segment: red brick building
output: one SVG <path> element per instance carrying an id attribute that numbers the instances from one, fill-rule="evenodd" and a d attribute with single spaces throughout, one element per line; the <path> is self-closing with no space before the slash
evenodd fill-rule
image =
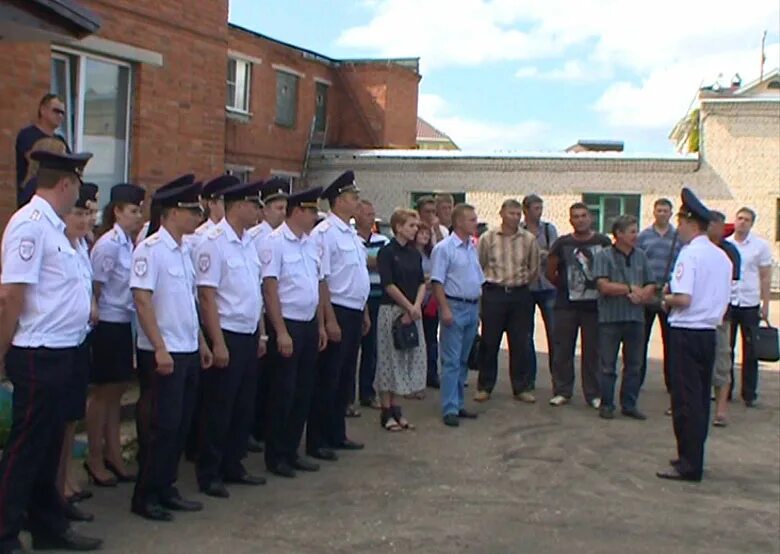
<path id="1" fill-rule="evenodd" d="M 418 85 L 420 78 L 416 59 L 388 60 L 337 60 L 227 23 L 228 0 L 79 0 L 81 4 L 100 17 L 100 30 L 87 38 L 54 37 L 49 40 L 0 37 L 0 64 L 5 69 L 0 87 L 0 225 L 4 225 L 14 208 L 14 142 L 17 131 L 34 120 L 38 99 L 51 90 L 63 97 L 68 113 L 62 131 L 74 150 L 92 151 L 96 157 L 88 166 L 87 176 L 106 191 L 115 183 L 128 180 L 153 189 L 175 175 L 191 171 L 204 180 L 228 170 L 247 178 L 263 178 L 272 174 L 291 176 L 291 184 L 305 175 L 307 152 L 325 147 L 370 148 L 411 148 L 415 147 Z"/>

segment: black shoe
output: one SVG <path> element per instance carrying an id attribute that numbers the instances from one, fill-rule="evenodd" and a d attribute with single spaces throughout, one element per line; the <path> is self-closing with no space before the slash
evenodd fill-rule
<path id="1" fill-rule="evenodd" d="M 136 504 L 134 503 L 131 507 L 131 512 L 149 520 L 163 522 L 169 522 L 174 520 L 173 514 L 166 510 L 159 504 L 152 503 Z"/>
<path id="2" fill-rule="evenodd" d="M 459 427 L 460 423 L 457 414 L 448 414 L 443 417 L 443 421 L 445 425 L 452 427 Z"/>
<path id="3" fill-rule="evenodd" d="M 680 466 L 676 466 L 673 471 L 665 472 L 657 472 L 656 475 L 658 478 L 668 480 L 682 481 L 693 482 L 701 482 L 701 477 L 692 474 L 688 474 L 680 473 L 677 468 Z"/>
<path id="4" fill-rule="evenodd" d="M 247 448 L 248 451 L 254 453 L 260 453 L 264 452 L 264 444 L 253 437 L 250 436 L 248 441 Z"/>
<path id="5" fill-rule="evenodd" d="M 756 400 L 746 400 L 744 403 L 746 407 L 751 408 L 757 408 L 758 406 L 758 404 Z"/>
<path id="6" fill-rule="evenodd" d="M 339 450 L 361 450 L 365 448 L 363 444 L 349 439 L 345 439 L 345 440 L 339 443 L 334 445 L 333 448 Z"/>
<path id="7" fill-rule="evenodd" d="M 614 419 L 614 409 L 606 405 L 602 405 L 599 409 L 599 417 L 603 419 Z"/>
<path id="8" fill-rule="evenodd" d="M 646 415 L 641 412 L 636 408 L 632 408 L 628 409 L 621 409 L 621 414 L 627 417 L 638 420 L 645 420 L 647 419 Z"/>
<path id="9" fill-rule="evenodd" d="M 427 382 L 426 386 L 429 388 L 436 389 L 440 389 L 440 382 L 437 378 L 436 380 L 431 380 Z"/>
<path id="10" fill-rule="evenodd" d="M 309 451 L 307 449 L 307 455 L 312 458 L 327 461 L 337 461 L 338 457 L 336 453 L 332 450 L 328 448 L 319 448 Z"/>
<path id="11" fill-rule="evenodd" d="M 114 474 L 118 482 L 123 483 L 128 483 L 136 481 L 136 476 L 131 474 L 124 474 L 120 473 L 117 467 L 113 463 L 108 460 L 104 460 L 104 464 L 107 470 Z"/>
<path id="12" fill-rule="evenodd" d="M 257 486 L 266 484 L 266 479 L 261 476 L 255 476 L 248 473 L 245 473 L 241 475 L 236 477 L 226 477 L 224 482 L 231 484 L 240 484 L 244 485 Z"/>
<path id="13" fill-rule="evenodd" d="M 160 505 L 165 508 L 172 511 L 193 512 L 201 511 L 203 508 L 202 502 L 186 500 L 180 496 L 172 496 L 170 497 L 160 499 Z"/>
<path id="14" fill-rule="evenodd" d="M 285 462 L 281 462 L 275 465 L 267 467 L 268 471 L 278 476 L 288 478 L 295 478 L 296 474 L 295 470 L 290 465 Z"/>
<path id="15" fill-rule="evenodd" d="M 212 481 L 208 486 L 201 488 L 201 492 L 209 496 L 217 498 L 229 498 L 230 495 L 229 492 L 223 483 L 219 481 Z"/>
<path id="16" fill-rule="evenodd" d="M 469 411 L 465 409 L 462 409 L 458 412 L 457 417 L 467 419 L 476 419 L 478 418 L 478 414 L 474 412 Z"/>
<path id="17" fill-rule="evenodd" d="M 73 504 L 66 502 L 63 506 L 64 514 L 67 519 L 74 522 L 90 522 L 94 520 L 94 515 L 81 510 Z"/>
<path id="18" fill-rule="evenodd" d="M 83 466 L 88 476 L 90 481 L 99 487 L 115 487 L 117 484 L 117 479 L 114 477 L 102 480 L 98 478 L 96 474 L 92 470 L 87 462 L 88 461 L 84 461 Z"/>
<path id="19" fill-rule="evenodd" d="M 32 534 L 32 546 L 34 550 L 56 550 L 87 551 L 99 550 L 104 542 L 100 539 L 80 535 L 70 528 L 58 535 L 44 534 Z"/>
<path id="20" fill-rule="evenodd" d="M 314 472 L 319 471 L 320 467 L 319 464 L 313 463 L 301 458 L 297 458 L 290 463 L 291 467 L 297 470 L 308 472 Z"/>

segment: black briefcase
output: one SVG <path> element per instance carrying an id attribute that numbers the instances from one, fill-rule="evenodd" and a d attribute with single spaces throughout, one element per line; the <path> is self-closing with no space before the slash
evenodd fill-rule
<path id="1" fill-rule="evenodd" d="M 778 340 L 778 329 L 772 326 L 766 321 L 766 326 L 759 325 L 756 331 L 754 346 L 755 355 L 758 360 L 768 362 L 776 362 L 780 360 L 780 344 Z"/>

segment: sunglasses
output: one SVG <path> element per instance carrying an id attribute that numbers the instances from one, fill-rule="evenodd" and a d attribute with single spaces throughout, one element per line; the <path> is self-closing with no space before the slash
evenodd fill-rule
<path id="1" fill-rule="evenodd" d="M 65 110 L 58 108 L 53 108 L 52 111 L 56 114 L 63 116 L 66 114 Z"/>

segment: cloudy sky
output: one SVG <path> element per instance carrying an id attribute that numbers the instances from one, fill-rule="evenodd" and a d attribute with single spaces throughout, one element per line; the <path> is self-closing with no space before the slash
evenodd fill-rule
<path id="1" fill-rule="evenodd" d="M 780 3 L 776 0 L 656 0 L 652 2 L 613 0 L 230 0 L 230 21 L 236 24 L 335 57 L 421 57 L 419 114 L 451 136 L 465 150 L 515 151 L 520 150 L 560 151 L 580 139 L 624 140 L 629 153 L 671 153 L 674 147 L 666 136 L 675 122 L 685 114 L 700 84 L 728 83 L 736 72 L 747 82 L 759 77 L 762 33 L 768 31 L 766 43 L 767 71 L 780 65 Z"/>

